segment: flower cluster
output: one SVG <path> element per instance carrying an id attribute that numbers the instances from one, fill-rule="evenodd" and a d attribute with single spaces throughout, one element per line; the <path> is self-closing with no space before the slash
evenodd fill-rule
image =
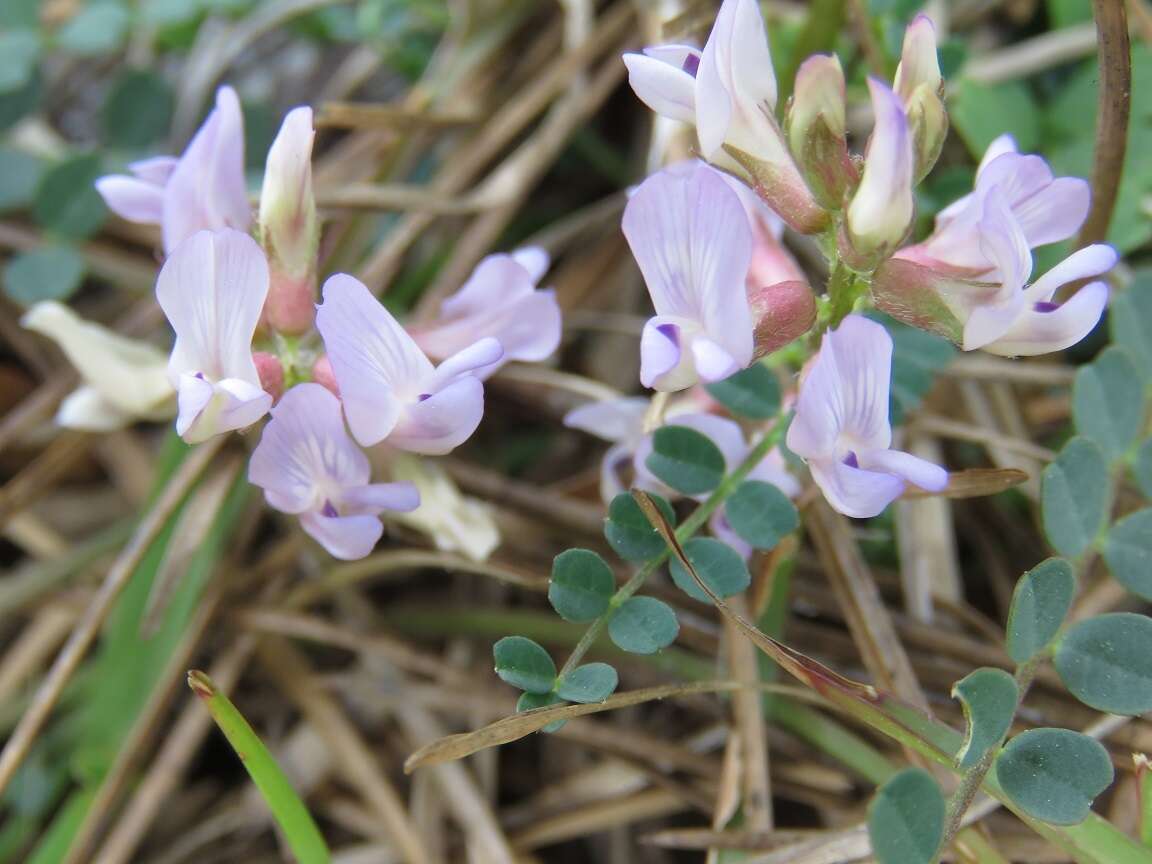
<path id="1" fill-rule="evenodd" d="M 884 327 L 853 312 L 871 301 L 877 308 L 908 324 L 942 334 L 963 348 L 1013 356 L 1059 351 L 1083 339 L 1095 327 L 1108 301 L 1107 283 L 1094 280 L 1061 304 L 1054 300 L 1061 286 L 1106 273 L 1118 260 L 1106 244 L 1085 247 L 1030 284 L 1033 248 L 1072 237 L 1088 216 L 1089 187 L 1082 179 L 1057 178 L 1040 156 L 1019 154 L 1009 135 L 993 142 L 979 167 L 974 191 L 937 214 L 935 231 L 922 242 L 905 246 L 914 222 L 914 188 L 938 160 L 948 126 L 933 23 L 921 14 L 908 27 L 894 81 L 866 80 L 875 122 L 863 155 L 853 155 L 848 145 L 845 77 L 835 55 L 813 55 L 800 66 L 783 124 L 777 120 L 777 87 L 764 25 L 755 0 L 724 0 L 704 47 L 661 44 L 624 57 L 632 87 L 642 101 L 662 116 L 693 125 L 702 161 L 671 166 L 643 181 L 627 203 L 622 226 L 656 309 L 641 338 L 641 382 L 659 391 L 678 391 L 723 379 L 805 335 L 820 348 L 800 374 L 787 446 L 808 464 L 812 477 L 834 509 L 856 518 L 876 515 L 911 484 L 939 492 L 949 483 L 945 470 L 893 449 L 888 414 L 892 343 Z M 832 272 L 827 295 L 817 297 L 782 245 L 773 223 L 816 237 Z M 634 427 L 618 422 L 608 436 L 615 460 L 638 446 Z M 569 422 L 588 429 L 589 414 L 576 412 Z"/>
<path id="2" fill-rule="evenodd" d="M 315 132 L 310 108 L 296 108 L 286 118 L 268 153 L 257 218 L 253 218 L 245 180 L 243 124 L 236 92 L 223 86 L 214 108 L 180 157 L 159 157 L 130 165 L 131 176 L 101 177 L 96 186 L 111 209 L 125 219 L 160 227 L 165 259 L 156 283 L 156 297 L 176 336 L 170 356 L 81 320 L 60 304 L 41 304 L 29 311 L 24 324 L 59 341 L 84 378 L 84 386 L 65 401 L 57 421 L 81 428 L 110 429 L 138 419 L 176 415 L 176 430 L 188 443 L 196 443 L 267 420 L 251 458 L 248 475 L 274 509 L 298 516 L 303 529 L 336 557 L 348 559 L 367 556 L 383 532 L 380 513 L 409 513 L 421 505 L 420 486 L 466 515 L 414 518 L 411 523 L 482 557 L 493 545 L 488 525 L 466 533 L 464 526 L 478 514 L 474 504 L 442 491 L 446 476 L 405 465 L 399 482 L 373 483 L 368 449 L 383 462 L 404 460 L 402 453 L 445 455 L 473 435 L 484 413 L 484 380 L 509 360 L 542 360 L 555 351 L 560 339 L 560 311 L 552 291 L 535 288 L 549 267 L 548 255 L 536 248 L 485 258 L 458 293 L 444 301 L 440 318 L 408 330 L 353 276 L 337 273 L 326 279 L 316 305 L 320 223 L 312 190 L 311 154 Z M 456 532 L 439 530 L 447 521 L 458 525 Z M 479 537 L 470 547 L 464 533 Z"/>

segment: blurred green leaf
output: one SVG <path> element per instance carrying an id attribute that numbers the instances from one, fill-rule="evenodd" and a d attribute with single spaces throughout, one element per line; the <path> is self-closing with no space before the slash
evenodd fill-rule
<path id="1" fill-rule="evenodd" d="M 33 213 L 38 223 L 53 233 L 72 238 L 83 238 L 98 230 L 107 216 L 107 210 L 94 184 L 103 171 L 99 154 L 88 154 L 69 159 L 49 169 L 42 178 L 36 192 Z"/>
<path id="2" fill-rule="evenodd" d="M 1080 0 L 1046 0 L 1050 30 L 1056 30 L 1092 21 L 1092 12 L 1090 4 Z"/>
<path id="3" fill-rule="evenodd" d="M 1075 825 L 1087 817 L 1093 800 L 1111 784 L 1114 774 L 1112 763 L 1105 748 L 1096 739 L 1065 729 L 1041 728 L 1027 731 L 1012 739 L 995 762 L 997 779 L 1010 799 L 1032 817 L 1057 825 Z"/>
<path id="4" fill-rule="evenodd" d="M 1059 642 L 1054 659 L 1055 667 L 1063 682 L 1077 699 L 1097 710 L 1126 715 L 1136 715 L 1152 710 L 1152 626 L 1152 619 L 1133 613 L 1110 613 L 1082 621 L 1071 627 Z"/>
<path id="5" fill-rule="evenodd" d="M 73 294 L 81 283 L 85 270 L 85 263 L 79 252 L 72 247 L 64 245 L 46 245 L 14 256 L 4 265 L 3 280 L 5 293 L 13 300 L 26 307 L 43 300 L 64 300 Z"/>
<path id="6" fill-rule="evenodd" d="M 686 495 L 697 495 L 709 492 L 717 487 L 725 474 L 725 460 L 719 448 L 707 437 L 694 429 L 683 426 L 669 425 L 656 430 L 652 438 L 652 450 L 645 462 L 647 469 L 660 480 L 670 487 Z"/>
<path id="7" fill-rule="evenodd" d="M 773 372 L 762 364 L 757 363 L 721 381 L 705 385 L 708 393 L 735 415 L 756 420 L 765 420 L 773 418 L 779 412 L 781 401 L 780 386 Z"/>
<path id="8" fill-rule="evenodd" d="M 561 553 L 554 559 L 548 593 L 549 599 L 558 614 L 566 620 L 576 622 L 590 621 L 600 616 L 607 610 L 615 588 L 615 579 L 612 571 L 604 560 L 596 553 L 585 549 L 570 549 Z"/>
<path id="9" fill-rule="evenodd" d="M 967 146 L 972 157 L 978 161 L 994 139 L 1005 133 L 1012 133 L 1021 152 L 1036 150 L 1040 139 L 1039 118 L 1036 105 L 1028 86 L 1019 80 L 995 84 L 983 84 L 964 77 L 955 82 L 955 92 L 948 104 L 949 115 L 952 123 Z"/>
<path id="10" fill-rule="evenodd" d="M 784 492 L 772 484 L 758 480 L 749 480 L 742 483 L 725 502 L 724 514 L 730 527 L 742 539 L 754 548 L 765 550 L 772 549 L 786 536 L 799 528 L 799 516 L 795 507 Z"/>
<path id="11" fill-rule="evenodd" d="M 998 746 L 1009 730 L 1016 711 L 1019 693 L 1014 677 L 1001 669 L 985 667 L 973 671 L 955 684 L 952 690 L 952 696 L 960 701 L 966 721 L 966 735 L 963 747 L 957 755 L 958 766 L 965 770 L 972 767 L 992 748 Z"/>
<path id="12" fill-rule="evenodd" d="M 7 94 L 27 86 L 32 78 L 39 60 L 41 46 L 40 35 L 33 29 L 12 29 L 0 32 L 0 94 Z"/>
<path id="13" fill-rule="evenodd" d="M 665 541 L 644 515 L 636 502 L 629 493 L 625 492 L 616 496 L 610 503 L 604 529 L 606 540 L 618 556 L 627 561 L 643 561 L 661 554 L 665 549 Z M 675 525 L 675 514 L 670 504 L 661 496 L 651 495 L 659 509 L 670 524 Z"/>
<path id="14" fill-rule="evenodd" d="M 128 69 L 122 72 L 113 85 L 103 108 L 102 117 L 105 142 L 112 147 L 137 148 L 151 144 L 164 138 L 171 124 L 175 95 L 163 78 L 146 70 Z"/>
<path id="15" fill-rule="evenodd" d="M 1103 555 L 1113 576 L 1133 593 L 1147 600 L 1152 600 L 1152 508 L 1146 508 L 1125 516 L 1110 527 L 1106 538 Z"/>
<path id="16" fill-rule="evenodd" d="M 38 71 L 34 71 L 25 84 L 20 88 L 10 91 L 0 91 L 0 132 L 9 129 L 26 116 L 34 111 L 39 105 L 41 94 L 41 77 Z"/>
<path id="17" fill-rule="evenodd" d="M 695 537 L 682 544 L 685 555 L 704 583 L 719 597 L 729 597 L 746 589 L 750 583 L 750 574 L 747 566 L 740 554 L 719 540 L 706 537 Z M 677 557 L 670 561 L 670 574 L 674 583 L 692 598 L 709 605 L 711 601 Z"/>
<path id="18" fill-rule="evenodd" d="M 1144 415 L 1144 393 L 1136 367 L 1130 355 L 1123 347 L 1111 346 L 1104 351 L 1091 363 L 1081 367 L 1076 374 L 1073 387 L 1073 419 L 1078 432 L 1096 442 L 1113 462 L 1120 459 L 1132 446 L 1143 425 Z"/>
<path id="19" fill-rule="evenodd" d="M 31 203 L 43 170 L 43 164 L 40 159 L 23 151 L 0 145 L 0 165 L 4 166 L 0 173 L 0 212 L 25 208 Z"/>
<path id="20" fill-rule="evenodd" d="M 529 692 L 522 692 L 517 702 L 516 711 L 521 712 L 557 704 L 564 701 L 554 692 L 540 694 Z M 540 731 L 550 733 L 557 731 L 565 725 L 566 720 L 559 720 L 544 726 Z"/>
<path id="21" fill-rule="evenodd" d="M 1071 565 L 1062 558 L 1049 558 L 1024 574 L 1015 587 L 1007 623 L 1006 647 L 1009 655 L 1016 664 L 1025 663 L 1045 648 L 1055 637 L 1069 610 L 1075 592 L 1075 578 Z"/>
<path id="22" fill-rule="evenodd" d="M 935 381 L 936 374 L 949 364 L 956 354 L 956 350 L 950 342 L 942 337 L 903 324 L 882 314 L 874 313 L 869 316 L 883 324 L 892 336 L 893 346 L 892 379 L 890 393 L 890 418 L 895 425 L 901 423 L 908 414 L 918 408 Z"/>
<path id="23" fill-rule="evenodd" d="M 5 0 L 0 5 L 0 29 L 4 30 L 21 29 L 38 30 L 40 25 L 41 0 Z"/>
<path id="24" fill-rule="evenodd" d="M 1144 441 L 1137 452 L 1133 468 L 1138 485 L 1146 497 L 1152 498 L 1152 437 Z"/>
<path id="25" fill-rule="evenodd" d="M 908 768 L 895 775 L 879 788 L 868 808 L 868 830 L 876 860 L 881 864 L 932 864 L 943 837 L 945 812 L 945 800 L 937 783 L 928 773 L 918 768 Z"/>
<path id="26" fill-rule="evenodd" d="M 1152 270 L 1137 270 L 1127 289 L 1113 295 L 1108 317 L 1113 341 L 1127 350 L 1139 369 L 1146 385 L 1152 385 L 1152 339 L 1147 338 L 1152 331 Z"/>
<path id="27" fill-rule="evenodd" d="M 66 52 L 79 56 L 99 56 L 109 54 L 119 49 L 127 37 L 130 21 L 129 10 L 117 2 L 88 2 L 80 11 L 64 24 L 56 34 L 56 44 Z"/>
<path id="28" fill-rule="evenodd" d="M 609 636 L 621 650 L 639 654 L 653 654 L 672 643 L 678 634 L 679 626 L 675 613 L 669 605 L 655 598 L 641 596 L 628 599 L 616 612 L 609 622 Z"/>
<path id="29" fill-rule="evenodd" d="M 1042 474 L 1041 491 L 1042 513 L 1045 533 L 1050 543 L 1059 553 L 1068 557 L 1076 557 L 1089 547 L 1103 526 L 1106 518 L 1110 484 L 1105 457 L 1098 446 L 1087 438 L 1077 437 L 1070 440 L 1061 451 L 1056 460 L 1047 466 Z"/>
<path id="30" fill-rule="evenodd" d="M 578 703 L 589 703 L 602 702 L 614 692 L 618 684 L 618 676 L 616 671 L 611 665 L 601 662 L 585 664 L 577 667 L 562 677 L 556 688 L 557 694 L 563 699 Z"/>
<path id="31" fill-rule="evenodd" d="M 499 640 L 494 646 L 495 671 L 502 680 L 520 689 L 533 693 L 544 694 L 553 690 L 557 673 L 555 665 L 547 651 L 533 640 L 520 636 L 510 636 Z"/>

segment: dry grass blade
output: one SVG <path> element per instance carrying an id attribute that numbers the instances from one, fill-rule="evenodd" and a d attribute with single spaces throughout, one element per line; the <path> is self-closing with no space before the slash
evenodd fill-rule
<path id="1" fill-rule="evenodd" d="M 729 691 L 740 688 L 738 682 L 714 681 L 659 686 L 614 695 L 600 703 L 562 705 L 535 709 L 507 717 L 474 731 L 448 736 L 421 747 L 407 758 L 404 765 L 405 772 L 410 773 L 418 768 L 462 758 L 482 750 L 516 741 L 554 722 L 685 695 Z"/>
<path id="2" fill-rule="evenodd" d="M 910 485 L 902 497 L 910 499 L 932 497 L 941 497 L 960 499 L 986 496 L 996 494 L 1027 482 L 1029 478 L 1028 472 L 1013 468 L 986 468 L 984 469 L 970 469 L 950 474 L 948 486 L 941 492 L 936 494 Z"/>

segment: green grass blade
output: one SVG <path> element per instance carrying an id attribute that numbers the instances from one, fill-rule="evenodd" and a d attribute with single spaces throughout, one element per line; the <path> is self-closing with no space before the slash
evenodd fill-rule
<path id="1" fill-rule="evenodd" d="M 205 673 L 193 669 L 188 674 L 188 684 L 202 701 L 240 759 L 271 810 L 299 864 L 319 864 L 330 861 L 330 855 L 324 840 L 310 814 L 269 751 L 245 719 L 225 695 L 219 692 Z"/>

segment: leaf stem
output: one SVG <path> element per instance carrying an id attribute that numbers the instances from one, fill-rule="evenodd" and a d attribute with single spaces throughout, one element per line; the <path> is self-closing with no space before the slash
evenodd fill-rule
<path id="1" fill-rule="evenodd" d="M 690 514 L 676 530 L 676 537 L 683 542 L 696 534 L 704 525 L 712 514 L 781 440 L 787 427 L 788 415 L 786 411 L 778 416 L 760 441 L 755 444 L 741 464 L 723 479 L 706 501 Z M 670 553 L 667 548 L 663 552 L 644 563 L 612 596 L 607 610 L 590 624 L 559 672 L 561 678 L 574 669 L 599 637 L 617 610 L 638 591 L 648 577 L 669 558 Z"/>

